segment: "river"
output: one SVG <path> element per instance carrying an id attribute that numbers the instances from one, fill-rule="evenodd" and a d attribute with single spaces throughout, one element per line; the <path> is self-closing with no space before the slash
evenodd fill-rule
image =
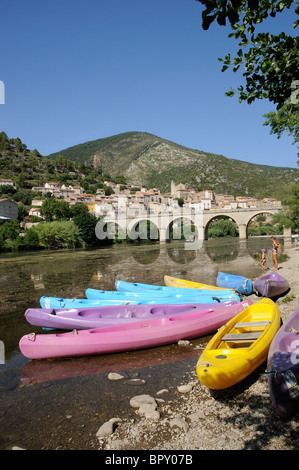
<path id="1" fill-rule="evenodd" d="M 115 280 L 163 285 L 164 274 L 176 277 L 215 285 L 218 271 L 243 275 L 252 279 L 261 275 L 262 271 L 258 259 L 261 248 L 268 248 L 268 266 L 272 267 L 270 238 L 253 238 L 246 240 L 228 238 L 206 240 L 200 248 L 195 244 L 179 241 L 163 244 L 119 245 L 93 250 L 69 250 L 0 254 L 0 339 L 5 350 L 4 358 L 0 359 L 0 449 L 11 449 L 13 445 L 32 450 L 47 449 L 68 449 L 85 450 L 97 448 L 96 432 L 103 423 L 113 417 L 135 417 L 134 411 L 130 410 L 129 401 L 132 396 L 145 393 L 154 394 L 165 387 L 170 391 L 169 398 L 175 397 L 176 389 L 184 380 L 189 371 L 195 367 L 200 349 L 182 347 L 176 344 L 153 349 L 98 356 L 52 360 L 30 361 L 21 354 L 18 347 L 19 338 L 34 331 L 38 333 L 43 331 L 26 323 L 24 316 L 25 309 L 39 306 L 39 298 L 44 295 L 68 298 L 84 298 L 86 288 L 114 290 Z M 210 336 L 192 340 L 192 345 L 203 349 Z M 118 372 L 126 377 L 120 381 L 112 381 L 107 378 L 109 372 Z"/>

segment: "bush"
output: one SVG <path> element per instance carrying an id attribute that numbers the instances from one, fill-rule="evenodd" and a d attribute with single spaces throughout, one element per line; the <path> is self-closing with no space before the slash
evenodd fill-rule
<path id="1" fill-rule="evenodd" d="M 0 227 L 0 235 L 3 239 L 4 240 L 14 240 L 18 238 L 19 236 L 20 227 L 18 222 L 17 220 L 13 220 L 10 222 L 6 222 L 2 225 Z"/>
<path id="2" fill-rule="evenodd" d="M 37 230 L 40 245 L 44 247 L 49 249 L 72 248 L 82 247 L 84 243 L 81 237 L 79 228 L 75 225 L 73 221 L 54 221 L 56 222 L 41 223 L 35 227 L 36 232 Z"/>
<path id="3" fill-rule="evenodd" d="M 37 230 L 34 228 L 30 228 L 25 234 L 23 238 L 23 243 L 24 249 L 32 250 L 33 249 L 38 249 L 39 247 L 39 236 Z"/>
<path id="4" fill-rule="evenodd" d="M 208 237 L 220 237 L 229 236 L 234 237 L 238 236 L 238 230 L 237 226 L 235 222 L 229 219 L 219 219 L 211 223 L 208 229 Z"/>

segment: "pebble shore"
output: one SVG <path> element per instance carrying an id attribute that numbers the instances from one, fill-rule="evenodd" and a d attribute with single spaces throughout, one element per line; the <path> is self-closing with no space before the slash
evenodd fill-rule
<path id="1" fill-rule="evenodd" d="M 175 399 L 168 400 L 168 389 L 157 390 L 154 396 L 144 394 L 133 396 L 128 402 L 128 409 L 134 410 L 136 417 L 125 419 L 114 416 L 105 423 L 101 423 L 97 435 L 99 450 L 267 450 L 294 450 L 298 448 L 299 440 L 299 414 L 289 421 L 284 421 L 276 415 L 270 400 L 265 363 L 257 370 L 244 380 L 230 389 L 213 392 L 205 387 L 198 381 L 195 370 L 189 374 L 188 380 L 184 383 L 177 384 Z M 279 273 L 289 281 L 290 291 L 276 302 L 283 322 L 299 307 L 299 247 L 294 246 L 284 252 L 290 257 L 279 268 Z M 253 293 L 249 298 L 255 303 L 259 298 Z M 194 347 L 191 342 L 184 342 L 183 347 Z M 123 380 L 122 376 L 108 378 L 112 380 Z"/>

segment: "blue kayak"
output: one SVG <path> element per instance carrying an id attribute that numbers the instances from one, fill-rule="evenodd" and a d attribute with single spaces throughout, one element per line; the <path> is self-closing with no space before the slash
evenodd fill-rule
<path id="1" fill-rule="evenodd" d="M 252 282 L 248 278 L 241 276 L 223 273 L 224 272 L 218 272 L 218 275 L 216 280 L 216 284 L 218 287 L 227 288 L 233 289 L 241 294 L 246 295 L 250 295 L 253 291 L 253 287 Z"/>
<path id="2" fill-rule="evenodd" d="M 137 283 L 133 283 L 117 280 L 115 283 L 116 290 L 120 292 L 139 292 L 155 294 L 158 293 L 164 293 L 164 295 L 176 294 L 185 295 L 215 295 L 216 292 L 218 294 L 216 295 L 227 296 L 230 298 L 231 295 L 236 295 L 233 289 L 229 290 L 225 289 L 223 291 L 216 289 L 197 289 L 191 288 L 173 287 L 161 285 L 156 285 Z"/>
<path id="3" fill-rule="evenodd" d="M 117 299 L 113 300 L 89 299 L 75 299 L 77 298 L 72 299 L 46 296 L 40 297 L 40 304 L 42 308 L 69 308 L 92 307 L 103 307 L 117 305 L 136 304 L 136 305 L 141 303 L 137 301 L 131 301 L 131 302 L 123 300 Z"/>
<path id="4" fill-rule="evenodd" d="M 231 290 L 216 290 L 211 291 L 190 289 L 186 289 L 188 292 L 181 288 L 176 292 L 161 291 L 135 292 L 113 291 L 105 291 L 94 289 L 87 289 L 85 292 L 87 299 L 93 299 L 112 300 L 116 299 L 123 300 L 128 300 L 145 301 L 155 299 L 169 299 L 169 304 L 176 300 L 184 302 L 184 299 L 188 298 L 192 299 L 193 302 L 202 296 L 209 297 L 216 297 L 221 300 L 219 301 L 240 300 L 239 295 Z"/>
<path id="5" fill-rule="evenodd" d="M 236 295 L 236 298 L 220 298 L 216 296 L 203 295 L 195 297 L 187 296 L 178 299 L 169 297 L 158 296 L 156 297 L 152 295 L 146 299 L 137 301 L 133 296 L 132 298 L 128 297 L 122 300 L 117 298 L 111 299 L 70 299 L 45 296 L 40 298 L 40 304 L 42 308 L 70 308 L 91 307 L 95 307 L 117 305 L 125 305 L 129 304 L 133 305 L 148 304 L 193 304 L 195 303 L 200 304 L 223 303 L 232 301 L 232 300 L 240 302 L 240 297 Z"/>

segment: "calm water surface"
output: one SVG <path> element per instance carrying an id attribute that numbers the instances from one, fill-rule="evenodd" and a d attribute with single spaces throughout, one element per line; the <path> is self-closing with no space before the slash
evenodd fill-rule
<path id="1" fill-rule="evenodd" d="M 0 449 L 8 449 L 15 445 L 28 449 L 97 449 L 97 440 L 95 435 L 101 424 L 113 417 L 135 416 L 128 403 L 132 396 L 145 393 L 154 394 L 165 387 L 170 390 L 169 398 L 174 397 L 177 386 L 182 383 L 190 370 L 194 370 L 200 350 L 180 347 L 176 344 L 153 349 L 98 356 L 65 359 L 30 361 L 19 352 L 18 344 L 20 337 L 31 332 L 42 333 L 41 329 L 28 324 L 25 320 L 24 313 L 27 308 L 39 307 L 39 298 L 44 295 L 68 298 L 85 298 L 85 289 L 92 288 L 115 291 L 115 280 L 163 285 L 164 274 L 195 281 L 215 285 L 218 270 L 253 278 L 263 274 L 258 259 L 261 248 L 268 248 L 268 265 L 272 267 L 270 248 L 270 239 L 256 238 L 244 241 L 237 239 L 208 240 L 199 250 L 195 245 L 177 241 L 165 244 L 120 245 L 94 250 L 32 252 L 0 255 L 0 339 L 5 345 L 5 361 L 0 366 Z M 107 380 L 108 372 L 118 372 L 125 376 L 125 380 L 114 382 Z M 204 348 L 210 336 L 192 340 L 192 345 Z M 142 379 L 142 384 L 131 379 Z"/>

